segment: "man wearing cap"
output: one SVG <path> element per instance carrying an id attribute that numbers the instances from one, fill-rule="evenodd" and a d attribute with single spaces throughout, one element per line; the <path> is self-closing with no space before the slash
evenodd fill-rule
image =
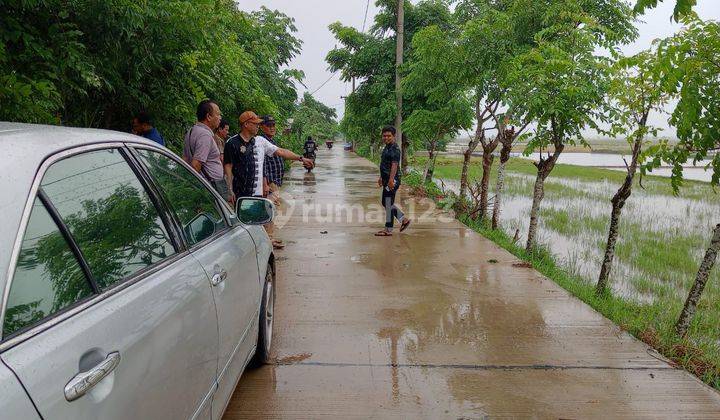
<path id="1" fill-rule="evenodd" d="M 279 188 L 282 184 L 284 173 L 284 159 L 280 156 L 271 156 L 265 159 L 264 166 L 264 176 L 267 183 L 267 198 L 274 202 L 276 206 L 279 205 L 280 198 L 279 195 Z M 262 121 L 260 128 L 262 132 L 261 136 L 271 143 L 277 146 L 274 137 L 276 133 L 276 120 L 271 116 L 266 115 L 261 117 Z"/>
<path id="2" fill-rule="evenodd" d="M 230 195 L 224 176 L 223 165 L 220 159 L 220 153 L 214 139 L 214 130 L 218 127 L 222 116 L 219 107 L 213 100 L 202 100 L 196 110 L 197 122 L 187 133 L 184 140 L 183 159 L 195 169 L 199 174 L 203 176 L 222 197 L 229 201 Z"/>
<path id="3" fill-rule="evenodd" d="M 277 156 L 287 159 L 301 161 L 305 167 L 312 167 L 312 161 L 304 158 L 286 149 L 280 148 L 263 137 L 257 135 L 260 125 L 263 121 L 252 111 L 245 111 L 239 116 L 240 133 L 230 138 L 225 145 L 224 158 L 224 166 L 227 183 L 232 186 L 231 201 L 243 197 L 252 196 L 259 197 L 263 196 L 264 167 L 265 159 L 270 157 Z M 283 244 L 279 241 L 273 241 L 273 245 L 277 248 L 281 248 Z"/>

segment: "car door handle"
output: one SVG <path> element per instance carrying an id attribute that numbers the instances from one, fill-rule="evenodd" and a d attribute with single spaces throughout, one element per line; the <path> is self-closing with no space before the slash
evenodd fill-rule
<path id="1" fill-rule="evenodd" d="M 226 270 L 222 269 L 217 273 L 215 273 L 211 279 L 211 282 L 212 286 L 217 286 L 226 280 L 227 276 L 227 274 Z"/>
<path id="2" fill-rule="evenodd" d="M 64 390 L 66 400 L 70 402 L 80 398 L 107 376 L 117 367 L 120 361 L 120 356 L 119 352 L 110 352 L 103 361 L 88 371 L 79 373 L 69 381 Z"/>

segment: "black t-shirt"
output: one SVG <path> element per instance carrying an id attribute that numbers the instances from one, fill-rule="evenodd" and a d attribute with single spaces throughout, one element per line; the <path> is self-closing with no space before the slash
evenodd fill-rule
<path id="1" fill-rule="evenodd" d="M 255 140 L 253 137 L 249 142 L 245 142 L 239 135 L 235 135 L 227 141 L 224 151 L 224 164 L 232 164 L 232 169 L 233 179 L 232 186 L 234 194 L 238 197 L 254 196 L 258 181 L 258 166 L 255 150 Z"/>
<path id="2" fill-rule="evenodd" d="M 395 175 L 395 183 L 400 184 L 400 170 L 399 165 L 401 154 L 398 144 L 394 142 L 385 146 L 382 153 L 380 165 L 380 171 L 383 184 L 387 185 L 390 178 L 390 174 L 393 162 L 398 163 L 398 168 Z"/>

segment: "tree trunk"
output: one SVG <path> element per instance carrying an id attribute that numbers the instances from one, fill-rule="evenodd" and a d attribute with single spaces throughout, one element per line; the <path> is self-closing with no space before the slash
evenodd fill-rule
<path id="1" fill-rule="evenodd" d="M 596 287 L 596 295 L 601 296 L 606 291 L 609 276 L 612 266 L 618 235 L 618 231 L 619 221 L 623 207 L 631 194 L 634 177 L 636 173 L 638 159 L 642 142 L 642 137 L 635 141 L 633 148 L 632 160 L 627 169 L 627 174 L 623 183 L 611 200 L 612 208 L 608 237 L 604 257 Z"/>
<path id="2" fill-rule="evenodd" d="M 489 184 L 492 166 L 494 159 L 493 153 L 497 146 L 498 143 L 497 138 L 487 145 L 483 145 L 482 175 L 481 182 L 481 191 L 479 217 L 480 221 L 486 219 L 487 215 L 488 202 Z"/>
<path id="3" fill-rule="evenodd" d="M 402 148 L 401 152 L 402 154 L 401 158 L 402 166 L 401 170 L 402 170 L 401 174 L 406 175 L 409 167 L 409 163 L 407 158 L 408 154 L 409 140 L 406 134 L 404 132 L 402 135 Z"/>
<path id="4" fill-rule="evenodd" d="M 484 135 L 483 123 L 486 121 L 483 118 L 484 113 L 481 109 L 481 95 L 477 93 L 475 100 L 475 116 L 477 125 L 474 137 L 471 140 L 468 145 L 468 149 L 464 153 L 463 163 L 460 182 L 460 203 L 464 202 L 468 187 L 468 168 L 472 154 Z"/>
<path id="5" fill-rule="evenodd" d="M 544 196 L 544 182 L 545 178 L 539 168 L 537 174 L 533 192 L 533 199 L 530 217 L 530 221 L 526 246 L 526 251 L 531 251 L 534 246 L 537 229 L 538 215 L 539 206 Z"/>
<path id="6" fill-rule="evenodd" d="M 494 199 L 492 218 L 492 229 L 497 229 L 499 226 L 500 212 L 501 200 L 504 189 L 504 180 L 506 164 L 510 157 L 510 153 L 512 148 L 512 142 L 503 142 L 502 148 L 500 154 L 500 162 L 498 170 L 498 175 L 496 183 L 495 200 Z"/>
<path id="7" fill-rule="evenodd" d="M 425 183 L 432 181 L 432 174 L 434 169 L 434 165 L 436 156 L 435 148 L 436 150 L 437 141 L 430 141 L 430 147 L 428 151 L 428 158 L 423 175 Z"/>
<path id="8" fill-rule="evenodd" d="M 461 200 L 464 200 L 467 192 L 468 184 L 468 170 L 471 157 L 473 149 L 469 147 L 463 154 L 463 164 L 461 173 L 460 184 L 460 193 L 459 195 Z M 469 143 L 472 145 L 472 142 Z"/>
<path id="9" fill-rule="evenodd" d="M 689 294 L 676 326 L 676 332 L 681 337 L 685 337 L 687 333 L 690 323 L 696 311 L 697 305 L 702 294 L 711 270 L 715 263 L 718 252 L 720 248 L 720 223 L 714 229 L 714 231 L 710 246 L 707 251 L 698 272 L 694 283 Z"/>
<path id="10" fill-rule="evenodd" d="M 538 170 L 533 193 L 533 200 L 530 217 L 530 222 L 528 232 L 528 236 L 526 244 L 526 249 L 528 252 L 532 251 L 535 245 L 537 231 L 539 207 L 544 197 L 544 184 L 545 180 L 552 170 L 564 147 L 563 143 L 555 146 L 555 152 L 546 160 L 541 160 L 535 164 Z"/>

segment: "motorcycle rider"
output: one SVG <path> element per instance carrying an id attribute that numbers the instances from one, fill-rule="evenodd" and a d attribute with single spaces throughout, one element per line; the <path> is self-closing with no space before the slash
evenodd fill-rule
<path id="1" fill-rule="evenodd" d="M 305 143 L 303 147 L 303 156 L 304 158 L 312 160 L 314 167 L 314 162 L 316 158 L 316 151 L 318 147 L 316 143 L 311 136 L 308 136 Z M 306 166 L 307 171 L 309 172 L 312 170 L 312 166 L 310 167 Z"/>
<path id="2" fill-rule="evenodd" d="M 308 136 L 306 141 L 304 145 L 304 152 L 306 156 L 304 156 L 310 158 L 314 159 L 315 157 L 315 153 L 317 149 L 318 148 L 316 143 L 311 136 Z"/>

